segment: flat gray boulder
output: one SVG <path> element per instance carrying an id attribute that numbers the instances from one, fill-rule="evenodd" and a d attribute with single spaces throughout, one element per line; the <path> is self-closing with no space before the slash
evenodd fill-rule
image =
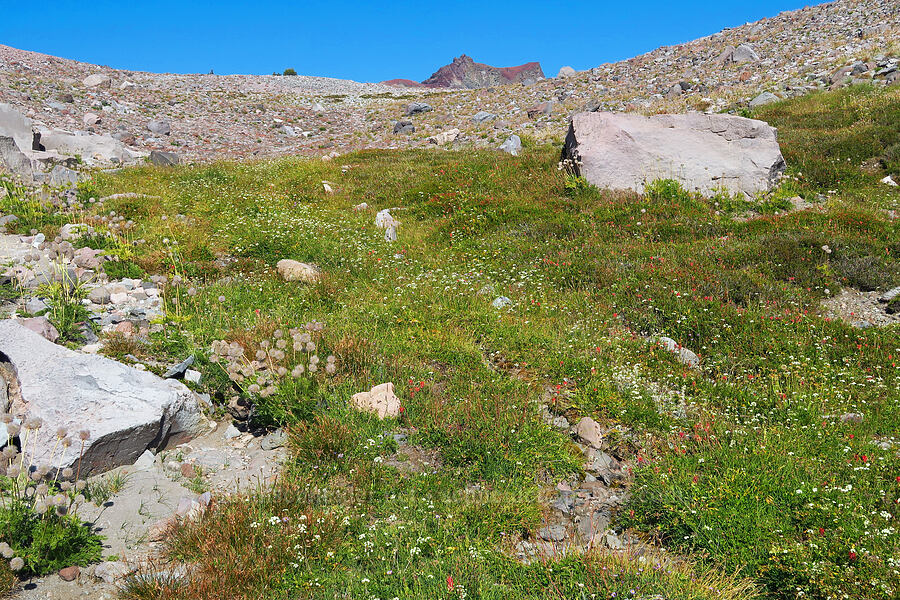
<path id="1" fill-rule="evenodd" d="M 28 440 L 29 457 L 34 452 L 34 464 L 76 468 L 82 448 L 79 432 L 86 429 L 91 435 L 84 443 L 81 476 L 98 473 L 121 465 L 131 465 L 148 449 L 157 449 L 189 439 L 202 430 L 203 419 L 196 396 L 180 382 L 164 379 L 97 355 L 82 354 L 52 343 L 13 320 L 2 320 L 0 324 L 0 361 L 10 362 L 18 379 L 18 394 L 12 398 L 11 413 L 29 418 L 39 417 L 43 424 Z M 58 431 L 61 427 L 74 442 L 68 447 L 58 443 Z"/>
<path id="2" fill-rule="evenodd" d="M 575 172 L 600 188 L 631 190 L 642 193 L 647 183 L 660 179 L 676 179 L 688 190 L 711 195 L 722 189 L 751 196 L 774 189 L 786 167 L 777 140 L 777 131 L 764 122 L 731 115 L 686 114 L 645 116 L 627 113 L 592 112 L 576 114 L 572 119 L 561 157 Z"/>

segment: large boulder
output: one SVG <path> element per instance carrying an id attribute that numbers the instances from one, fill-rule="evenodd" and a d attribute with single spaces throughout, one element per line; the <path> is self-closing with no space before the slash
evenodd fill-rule
<path id="1" fill-rule="evenodd" d="M 5 169 L 13 174 L 30 181 L 33 176 L 33 163 L 19 148 L 13 138 L 8 136 L 0 135 L 0 170 Z"/>
<path id="2" fill-rule="evenodd" d="M 200 432 L 203 419 L 196 396 L 180 382 L 162 379 L 150 373 L 135 369 L 104 357 L 79 353 L 54 344 L 14 320 L 0 321 L 0 360 L 11 364 L 18 380 L 18 394 L 12 400 L 10 413 L 24 417 L 41 419 L 42 426 L 28 436 L 29 457 L 34 456 L 33 464 L 76 468 L 81 454 L 81 476 L 88 475 L 123 465 L 133 464 L 144 451 L 183 441 Z M 62 429 L 74 441 L 70 446 L 58 442 Z M 89 431 L 83 447 L 79 431 Z"/>
<path id="3" fill-rule="evenodd" d="M 130 150 L 120 141 L 108 135 L 95 135 L 78 132 L 73 133 L 65 130 L 40 128 L 40 146 L 45 150 L 71 156 L 80 156 L 84 162 L 90 166 L 101 164 L 122 164 L 132 162 L 146 156 L 145 152 Z"/>
<path id="4" fill-rule="evenodd" d="M 576 114 L 572 119 L 562 154 L 563 161 L 594 185 L 602 188 L 632 190 L 642 193 L 646 184 L 658 179 L 668 178 L 677 180 L 688 190 L 710 195 L 722 189 L 751 196 L 768 191 L 774 187 L 785 170 L 785 162 L 779 149 L 776 130 L 764 122 L 731 115 L 708 114 L 656 115 L 648 117 L 636 114 L 597 112 Z"/>
<path id="5" fill-rule="evenodd" d="M 0 103 L 0 136 L 10 137 L 14 139 L 16 145 L 20 151 L 25 152 L 32 150 L 39 150 L 39 136 L 35 130 L 33 122 L 30 118 L 26 117 L 11 105 L 4 103 Z"/>

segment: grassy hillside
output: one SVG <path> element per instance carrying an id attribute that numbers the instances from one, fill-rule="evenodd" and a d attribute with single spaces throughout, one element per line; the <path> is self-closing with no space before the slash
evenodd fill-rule
<path id="1" fill-rule="evenodd" d="M 645 196 L 599 191 L 557 169 L 558 148 L 530 146 L 520 158 L 491 152 L 363 152 L 327 162 L 299 160 L 124 171 L 81 188 L 79 213 L 101 228 L 120 216 L 135 223 L 111 244 L 124 272 L 168 275 L 166 327 L 146 344 L 118 340 L 115 351 L 172 362 L 194 352 L 205 375 L 203 386 L 224 405 L 236 394 L 221 365 L 208 360 L 214 341 L 238 342 L 251 350 L 315 319 L 326 326 L 313 336 L 320 355 L 335 354 L 338 372 L 286 379 L 256 401 L 255 424 L 292 426 L 293 462 L 276 489 L 222 501 L 202 522 L 177 531 L 169 552 L 197 569 L 190 585 L 161 582 L 131 585 L 123 595 L 135 598 L 673 598 L 895 598 L 899 593 L 900 457 L 897 327 L 860 329 L 820 316 L 820 301 L 845 286 L 878 290 L 900 285 L 900 233 L 888 210 L 897 210 L 900 193 L 878 181 L 900 167 L 900 92 L 860 88 L 778 103 L 757 114 L 777 126 L 791 177 L 765 202 L 695 197 L 661 181 Z M 690 560 L 593 554 L 521 564 L 509 557 L 515 542 L 539 527 L 548 488 L 579 475 L 583 459 L 569 437 L 543 424 L 536 406 L 540 398 L 571 421 L 588 414 L 610 428 L 613 451 L 632 467 L 631 502 L 615 524 Z M 347 408 L 350 394 L 393 380 L 404 403 L 402 419 L 381 422 Z M 389 464 L 400 431 L 437 466 L 412 475 Z M 317 264 L 327 275 L 317 284 L 284 283 L 273 267 L 283 257 Z M 647 336 L 667 335 L 702 357 L 702 370 L 688 369 Z M 398 241 L 390 244 L 373 224 L 375 210 L 385 208 L 401 221 Z M 37 210 L 20 224 L 53 233 L 60 220 Z M 110 199 L 100 212 L 88 199 L 127 191 L 160 197 Z M 810 210 L 782 213 L 797 194 L 814 205 Z M 498 295 L 512 300 L 505 308 L 491 306 Z"/>

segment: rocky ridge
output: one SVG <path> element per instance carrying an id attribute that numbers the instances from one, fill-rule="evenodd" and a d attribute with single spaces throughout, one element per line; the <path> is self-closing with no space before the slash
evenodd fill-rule
<path id="1" fill-rule="evenodd" d="M 499 68 L 476 62 L 470 57 L 464 54 L 459 57 L 454 58 L 451 63 L 440 68 L 422 83 L 427 86 L 454 88 L 482 88 L 515 83 L 532 83 L 544 78 L 544 74 L 539 63 L 531 62 L 513 67 Z"/>
<path id="2" fill-rule="evenodd" d="M 900 80 L 900 50 L 896 42 L 900 21 L 896 4 L 890 0 L 839 0 L 735 27 L 683 44 L 660 48 L 628 60 L 604 64 L 586 71 L 562 70 L 560 76 L 478 89 L 410 88 L 304 76 L 206 75 L 171 75 L 118 70 L 0 46 L 0 98 L 40 126 L 76 133 L 91 133 L 113 137 L 135 152 L 169 153 L 171 159 L 207 162 L 222 158 L 293 155 L 330 156 L 364 148 L 453 147 L 498 147 L 512 135 L 557 141 L 564 137 L 569 117 L 577 112 L 600 110 L 644 113 L 737 111 L 744 107 L 830 88 L 865 83 L 888 85 Z M 408 117 L 404 108 L 412 101 L 425 101 L 434 109 Z M 479 112 L 497 116 L 489 119 L 473 119 Z"/>

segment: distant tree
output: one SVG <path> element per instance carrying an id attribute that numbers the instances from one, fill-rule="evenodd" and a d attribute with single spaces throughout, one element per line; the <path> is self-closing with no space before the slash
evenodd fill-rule
<path id="1" fill-rule="evenodd" d="M 296 76 L 297 72 L 292 68 L 288 68 L 284 70 L 283 75 L 286 76 Z"/>

